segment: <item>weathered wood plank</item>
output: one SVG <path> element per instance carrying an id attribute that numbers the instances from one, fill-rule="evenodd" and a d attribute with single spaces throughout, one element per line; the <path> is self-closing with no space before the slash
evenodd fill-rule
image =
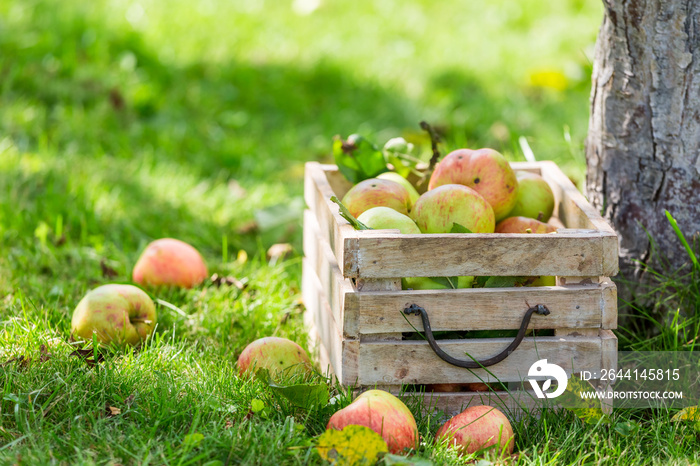
<path id="1" fill-rule="evenodd" d="M 576 370 L 600 371 L 601 367 L 601 351 L 602 343 L 600 337 L 528 337 L 523 340 L 519 347 L 504 360 L 488 369 L 465 369 L 454 366 L 442 360 L 436 355 L 425 341 L 379 342 L 362 343 L 360 347 L 359 360 L 359 383 L 363 385 L 384 384 L 397 384 L 468 383 L 484 381 L 489 382 L 516 382 L 524 379 L 530 367 L 536 360 L 547 359 L 549 363 L 558 364 L 570 374 L 573 366 Z M 467 359 L 466 352 L 478 360 L 493 356 L 505 348 L 513 340 L 506 338 L 493 339 L 451 340 L 438 341 L 441 348 L 453 357 Z"/>
<path id="2" fill-rule="evenodd" d="M 325 166 L 315 162 L 308 162 L 305 167 L 305 176 L 304 195 L 307 206 L 313 212 L 320 227 L 319 231 L 320 237 L 326 240 L 338 261 L 352 265 L 354 250 L 350 245 L 355 243 L 356 231 L 338 214 L 338 206 L 330 201 L 330 196 L 336 195 L 328 182 L 327 173 L 332 166 Z"/>
<path id="3" fill-rule="evenodd" d="M 306 310 L 307 315 L 305 320 L 313 324 L 319 339 L 327 353 L 334 373 L 340 378 L 342 371 L 343 362 L 341 357 L 342 349 L 341 344 L 342 340 L 342 336 L 332 317 L 331 311 L 320 288 L 320 284 L 310 264 L 304 259 L 302 267 L 302 296 Z"/>
<path id="4" fill-rule="evenodd" d="M 302 289 L 304 303 L 311 316 L 306 318 L 309 323 L 313 323 L 322 345 L 326 351 L 333 372 L 342 384 L 351 385 L 356 383 L 358 376 L 358 368 L 359 340 L 345 338 L 333 319 L 332 311 L 322 288 L 319 280 L 308 261 L 304 258 L 302 268 Z"/>
<path id="5" fill-rule="evenodd" d="M 335 257 L 327 242 L 319 236 L 319 227 L 314 215 L 311 211 L 307 210 L 304 214 L 304 253 L 306 259 L 315 272 L 321 283 L 321 288 L 326 296 L 332 311 L 333 318 L 338 328 L 342 328 L 344 335 L 351 337 L 358 337 L 356 308 L 351 298 L 346 304 L 346 296 L 355 289 L 349 279 L 344 278 L 341 274 Z"/>
<path id="6" fill-rule="evenodd" d="M 535 329 L 552 329 L 570 327 L 599 327 L 612 324 L 607 307 L 615 304 L 608 302 L 607 285 L 592 287 L 580 286 L 558 287 L 530 287 L 384 292 L 364 292 L 354 293 L 357 301 L 359 333 L 364 334 L 390 332 L 413 332 L 414 327 L 422 331 L 422 324 L 419 316 L 407 316 L 402 312 L 408 305 L 415 304 L 425 308 L 428 313 L 433 330 L 438 331 L 518 329 L 529 305 L 545 304 L 552 313 L 547 316 L 532 315 L 529 327 Z M 604 315 L 607 320 L 603 322 Z"/>
<path id="7" fill-rule="evenodd" d="M 357 251 L 354 261 L 340 264 L 345 277 L 379 278 L 423 276 L 463 276 L 468 275 L 491 276 L 524 276 L 547 275 L 579 276 L 606 275 L 603 263 L 602 241 L 596 232 L 583 232 L 564 235 L 555 234 L 429 234 L 417 235 L 385 234 L 381 236 L 361 236 L 355 239 Z"/>
<path id="8" fill-rule="evenodd" d="M 368 292 L 376 291 L 383 292 L 381 291 L 397 292 L 402 290 L 402 285 L 400 277 L 393 279 L 358 279 L 357 284 L 358 298 L 364 295 Z M 388 327 L 383 331 L 360 332 L 361 343 L 368 341 L 402 341 L 402 333 L 395 328 Z"/>
<path id="9" fill-rule="evenodd" d="M 601 329 L 616 329 L 618 321 L 617 294 L 617 289 L 615 283 L 609 278 L 606 277 L 601 280 L 601 285 L 603 289 L 603 301 L 601 305 L 603 312 Z"/>

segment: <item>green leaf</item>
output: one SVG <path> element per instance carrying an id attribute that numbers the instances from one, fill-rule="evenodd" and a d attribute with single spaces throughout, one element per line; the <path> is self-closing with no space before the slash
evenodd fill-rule
<path id="1" fill-rule="evenodd" d="M 195 433 L 187 435 L 183 438 L 183 445 L 192 448 L 196 447 L 201 443 L 204 438 L 203 434 L 199 433 Z"/>
<path id="2" fill-rule="evenodd" d="M 619 422 L 615 424 L 614 430 L 618 433 L 623 436 L 628 436 L 638 429 L 640 426 L 636 421 L 629 421 Z"/>
<path id="3" fill-rule="evenodd" d="M 281 386 L 274 383 L 269 383 L 271 389 L 288 400 L 294 405 L 303 409 L 310 410 L 315 407 L 318 408 L 326 406 L 328 404 L 330 397 L 328 386 L 324 383 L 314 384 L 299 384 L 287 386 Z"/>
<path id="4" fill-rule="evenodd" d="M 251 410 L 253 413 L 257 413 L 262 411 L 265 407 L 265 403 L 261 400 L 257 399 L 253 399 L 251 402 Z"/>
<path id="5" fill-rule="evenodd" d="M 336 196 L 331 196 L 330 200 L 335 203 L 339 206 L 340 215 L 345 219 L 357 230 L 370 230 L 371 228 L 367 226 L 355 218 Z"/>
<path id="6" fill-rule="evenodd" d="M 472 286 L 474 288 L 481 288 L 485 287 L 486 282 L 492 277 L 486 276 L 475 276 L 474 279 Z"/>
<path id="7" fill-rule="evenodd" d="M 413 171 L 420 160 L 413 155 L 414 145 L 408 142 L 404 139 L 400 137 L 389 139 L 384 146 L 383 151 L 386 161 L 394 166 L 394 171 L 405 178 Z"/>
<path id="8" fill-rule="evenodd" d="M 387 444 L 381 436 L 368 427 L 357 425 L 350 425 L 339 431 L 331 429 L 327 430 L 317 438 L 316 448 L 320 456 L 325 460 L 337 465 L 371 465 L 377 463 L 378 455 L 389 452 Z"/>
<path id="9" fill-rule="evenodd" d="M 381 173 L 388 170 L 383 153 L 373 144 L 363 137 L 358 135 L 351 135 L 344 141 L 337 136 L 333 142 L 333 155 L 336 163 L 341 173 L 351 182 L 355 184 L 363 180 L 375 177 Z"/>
<path id="10" fill-rule="evenodd" d="M 458 283 L 459 276 L 455 276 L 453 277 L 445 277 L 445 278 L 449 285 L 451 289 L 457 289 L 459 288 Z"/>
<path id="11" fill-rule="evenodd" d="M 38 239 L 42 247 L 46 247 L 47 243 L 47 238 L 50 231 L 49 226 L 45 222 L 41 221 L 36 228 L 34 232 L 34 236 Z"/>
<path id="12" fill-rule="evenodd" d="M 450 233 L 473 233 L 472 231 L 462 225 L 457 223 L 453 223 Z"/>

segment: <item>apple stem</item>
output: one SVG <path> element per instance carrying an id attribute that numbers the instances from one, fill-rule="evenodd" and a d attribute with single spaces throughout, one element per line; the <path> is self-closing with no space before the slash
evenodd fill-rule
<path id="1" fill-rule="evenodd" d="M 419 184 L 423 184 L 429 177 L 438 161 L 440 157 L 440 153 L 438 148 L 438 144 L 440 141 L 440 137 L 432 126 L 425 121 L 421 121 L 420 126 L 423 130 L 427 132 L 430 138 L 431 144 L 432 156 L 430 160 L 428 168 Z"/>
<path id="2" fill-rule="evenodd" d="M 335 203 L 339 206 L 339 212 L 342 217 L 346 220 L 357 230 L 370 230 L 372 229 L 361 222 L 355 218 L 336 196 L 331 196 L 330 200 Z"/>
<path id="3" fill-rule="evenodd" d="M 543 221 L 544 213 L 541 211 L 540 210 L 537 216 L 536 220 L 541 221 Z"/>

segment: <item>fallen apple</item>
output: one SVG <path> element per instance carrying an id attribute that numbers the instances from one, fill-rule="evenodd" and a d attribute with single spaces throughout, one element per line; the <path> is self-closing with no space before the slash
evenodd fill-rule
<path id="1" fill-rule="evenodd" d="M 400 184 L 393 181 L 383 179 L 371 178 L 360 182 L 353 186 L 343 197 L 342 202 L 353 216 L 357 218 L 361 214 L 365 211 L 373 207 L 385 206 L 393 209 L 400 213 L 407 215 L 411 206 L 411 201 L 409 192 Z"/>
<path id="2" fill-rule="evenodd" d="M 515 204 L 518 191 L 518 182 L 515 174 L 510 165 L 503 155 L 492 149 L 481 149 L 477 150 L 459 149 L 448 154 L 439 162 L 431 176 L 428 189 L 432 190 L 440 186 L 452 184 L 460 184 L 475 189 L 493 208 L 496 222 L 506 217 Z"/>
<path id="3" fill-rule="evenodd" d="M 438 431 L 436 435 L 436 441 L 440 442 L 447 441 L 458 448 L 461 454 L 470 454 L 495 445 L 499 453 L 503 452 L 511 455 L 514 448 L 514 435 L 512 427 L 506 416 L 499 410 L 490 406 L 479 405 L 470 407 L 446 422 Z"/>
<path id="4" fill-rule="evenodd" d="M 418 438 L 416 422 L 412 414 L 401 400 L 386 391 L 378 390 L 368 390 L 360 395 L 349 405 L 333 414 L 328 423 L 327 429 L 341 430 L 348 425 L 359 425 L 368 427 L 380 435 L 387 443 L 390 452 L 397 453 L 405 449 L 416 448 Z"/>
<path id="5" fill-rule="evenodd" d="M 407 179 L 395 172 L 386 172 L 377 176 L 378 179 L 383 179 L 395 182 L 402 185 L 408 191 L 410 198 L 411 202 L 411 206 L 415 203 L 420 196 L 416 189 Z"/>
<path id="6" fill-rule="evenodd" d="M 453 232 L 456 224 L 467 229 L 473 233 L 493 233 L 495 224 L 493 210 L 485 199 L 474 190 L 466 186 L 457 184 L 449 184 L 441 186 L 422 194 L 412 209 L 411 216 L 423 233 L 448 233 Z"/>
<path id="7" fill-rule="evenodd" d="M 558 229 L 554 226 L 531 218 L 519 216 L 521 217 L 509 217 L 497 224 L 495 230 L 496 233 L 534 233 L 543 234 L 555 232 Z"/>
<path id="8" fill-rule="evenodd" d="M 73 338 L 89 341 L 95 336 L 98 342 L 102 344 L 109 344 L 138 346 L 152 334 L 156 326 L 157 316 L 154 303 L 146 293 L 136 286 L 123 284 L 111 284 L 98 287 L 87 293 L 81 300 L 74 311 L 71 323 L 71 332 Z"/>
<path id="9" fill-rule="evenodd" d="M 138 260 L 133 270 L 133 281 L 141 285 L 160 286 L 172 286 L 186 288 L 191 288 L 201 283 L 208 275 L 207 268 L 202 257 L 194 247 L 180 240 L 169 238 L 164 238 L 152 242 L 146 248 Z"/>
<path id="10" fill-rule="evenodd" d="M 395 210 L 388 207 L 372 207 L 361 214 L 356 218 L 362 223 L 371 228 L 376 230 L 385 229 L 396 229 L 405 234 L 420 234 L 420 230 L 412 219 L 406 215 L 400 213 Z"/>
<path id="11" fill-rule="evenodd" d="M 311 372 L 311 362 L 305 350 L 295 342 L 284 338 L 276 337 L 265 337 L 248 344 L 239 357 L 237 363 L 240 373 L 244 374 L 260 369 L 267 369 L 271 375 L 281 375 L 286 377 L 302 375 Z"/>
<path id="12" fill-rule="evenodd" d="M 551 217 L 554 207 L 555 200 L 553 192 L 548 183 L 539 175 L 529 172 L 521 172 L 516 173 L 518 184 L 518 192 L 515 204 L 511 211 L 508 213 L 508 217 L 519 216 L 533 218 L 546 223 Z"/>

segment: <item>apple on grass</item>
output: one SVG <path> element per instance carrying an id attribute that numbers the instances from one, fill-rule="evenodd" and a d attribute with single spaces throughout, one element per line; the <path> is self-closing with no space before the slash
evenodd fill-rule
<path id="1" fill-rule="evenodd" d="M 248 373 L 260 369 L 266 369 L 272 375 L 281 375 L 286 376 L 303 375 L 311 372 L 311 362 L 305 350 L 295 342 L 284 338 L 276 337 L 265 337 L 248 344 L 239 357 L 237 363 L 240 373 Z"/>
<path id="2" fill-rule="evenodd" d="M 357 220 L 369 227 L 376 230 L 387 229 L 397 229 L 403 234 L 420 234 L 420 230 L 412 219 L 406 215 L 400 213 L 388 207 L 383 206 L 370 208 L 358 216 Z"/>
<path id="3" fill-rule="evenodd" d="M 407 215 L 411 207 L 411 202 L 410 195 L 406 188 L 397 182 L 384 179 L 372 178 L 360 182 L 353 186 L 343 197 L 342 202 L 355 218 L 370 208 L 382 206 L 391 208 L 402 214 Z"/>
<path id="4" fill-rule="evenodd" d="M 146 293 L 136 286 L 123 284 L 111 284 L 101 286 L 89 292 L 82 299 L 74 311 L 71 323 L 72 338 L 88 341 L 92 341 L 94 335 L 98 342 L 105 345 L 114 344 L 121 346 L 129 345 L 138 346 L 152 334 L 156 326 L 157 316 L 154 303 Z"/>
<path id="5" fill-rule="evenodd" d="M 411 211 L 411 216 L 423 233 L 452 233 L 456 224 L 467 229 L 473 233 L 494 233 L 495 222 L 493 209 L 485 199 L 474 190 L 466 186 L 457 184 L 447 184 L 436 188 L 421 195 Z"/>
<path id="6" fill-rule="evenodd" d="M 379 390 L 368 390 L 360 395 L 349 405 L 333 414 L 327 425 L 327 429 L 341 430 L 349 425 L 359 425 L 367 427 L 380 435 L 386 442 L 391 453 L 398 453 L 405 449 L 417 448 L 418 438 L 417 427 L 414 417 L 403 402 L 393 395 L 385 391 Z"/>
<path id="7" fill-rule="evenodd" d="M 470 407 L 447 421 L 438 431 L 436 435 L 436 441 L 441 442 L 446 441 L 457 447 L 462 455 L 471 454 L 483 449 L 494 446 L 499 454 L 503 453 L 512 454 L 514 447 L 514 434 L 511 424 L 505 415 L 499 409 L 489 406 L 479 405 Z"/>
<path id="8" fill-rule="evenodd" d="M 556 232 L 557 228 L 555 226 L 527 217 L 517 216 L 519 217 L 509 217 L 497 224 L 495 230 L 496 233 L 531 233 L 544 234 Z"/>
<path id="9" fill-rule="evenodd" d="M 201 283 L 208 275 L 207 267 L 201 255 L 194 247 L 180 240 L 169 238 L 164 238 L 152 242 L 146 248 L 138 260 L 133 270 L 133 281 L 141 285 L 160 286 L 172 286 L 186 288 L 191 288 Z"/>
<path id="10" fill-rule="evenodd" d="M 440 186 L 452 184 L 460 184 L 474 189 L 490 204 L 493 209 L 496 221 L 504 219 L 515 204 L 518 193 L 518 183 L 515 173 L 503 155 L 492 149 L 481 149 L 477 150 L 459 149 L 448 154 L 439 162 L 431 176 L 428 189 L 432 190 Z"/>
<path id="11" fill-rule="evenodd" d="M 553 212 L 555 201 L 553 192 L 550 186 L 541 176 L 534 173 L 521 171 L 516 173 L 518 184 L 518 193 L 515 204 L 511 211 L 508 213 L 508 217 L 520 216 L 532 218 L 545 222 L 549 220 Z"/>

